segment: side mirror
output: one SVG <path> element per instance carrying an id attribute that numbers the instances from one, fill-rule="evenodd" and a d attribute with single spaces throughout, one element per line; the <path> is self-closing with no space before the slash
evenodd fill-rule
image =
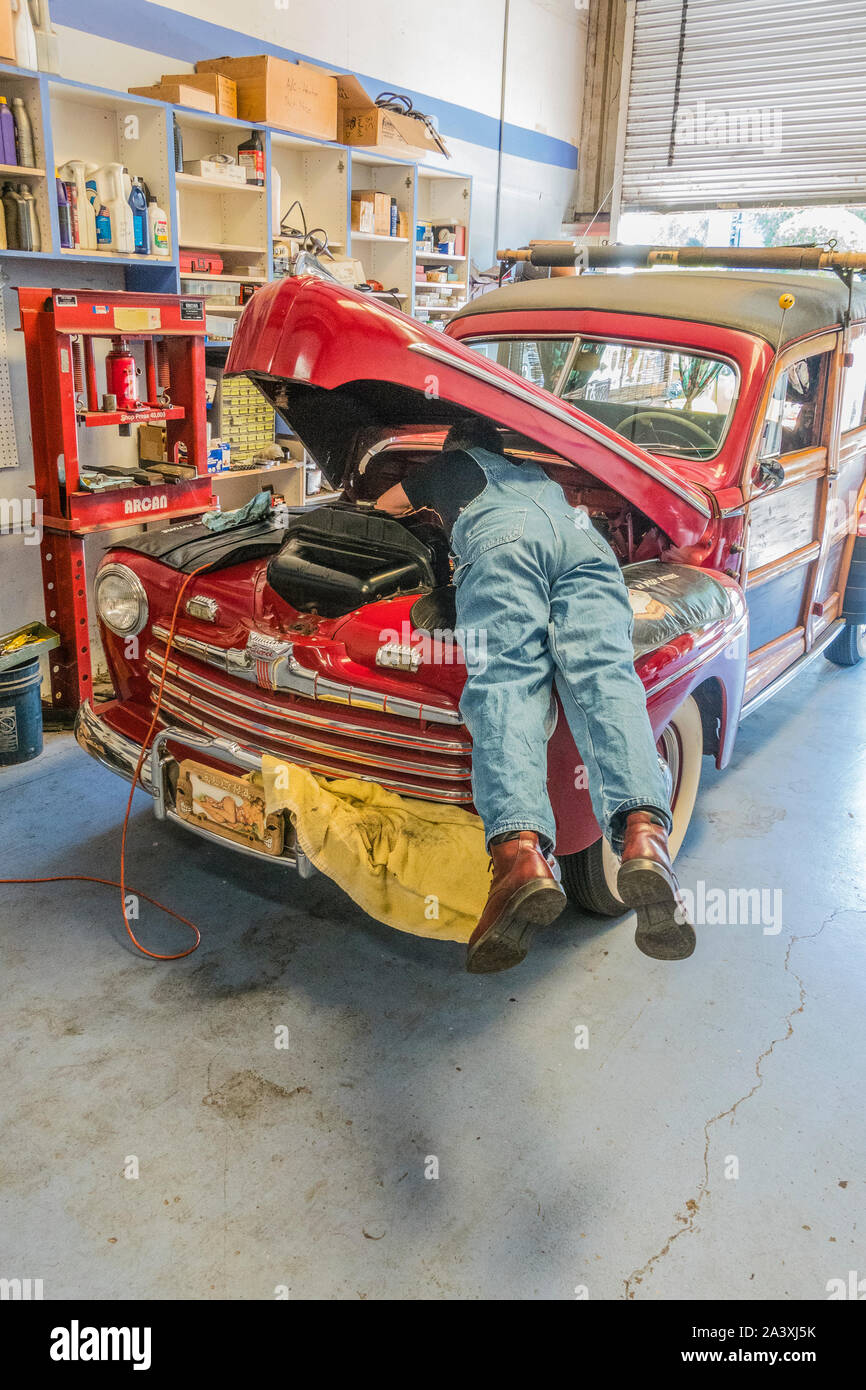
<path id="1" fill-rule="evenodd" d="M 756 486 L 763 488 L 778 488 L 784 481 L 785 474 L 778 458 L 769 457 L 759 460 L 753 473 L 753 481 Z"/>

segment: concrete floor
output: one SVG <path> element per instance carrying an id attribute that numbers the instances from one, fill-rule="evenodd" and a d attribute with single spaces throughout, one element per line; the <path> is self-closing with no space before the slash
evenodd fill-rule
<path id="1" fill-rule="evenodd" d="M 594 924 L 568 911 L 519 970 L 488 978 L 463 974 L 461 947 L 417 940 L 371 921 L 323 877 L 303 882 L 155 824 L 141 794 L 130 833 L 129 880 L 198 920 L 204 941 L 193 957 L 166 965 L 137 957 L 127 945 L 114 893 L 86 885 L 3 887 L 0 1162 L 0 1276 L 43 1278 L 46 1298 L 270 1299 L 281 1285 L 295 1298 L 572 1299 L 581 1288 L 593 1299 L 825 1299 L 827 1280 L 865 1274 L 862 1041 L 866 948 L 862 850 L 866 836 L 866 669 L 840 671 L 822 660 L 742 727 L 733 767 L 718 775 L 706 759 L 698 809 L 678 866 L 684 886 L 782 888 L 783 926 L 776 936 L 753 924 L 704 927 L 693 959 L 665 966 L 636 953 L 629 921 Z M 3 875 L 115 874 L 126 788 L 63 738 L 52 740 L 39 763 L 0 776 Z M 158 950 L 175 948 L 182 932 L 146 906 L 140 931 Z M 275 1027 L 288 1027 L 289 1049 L 274 1049 Z M 575 1047 L 578 1026 L 588 1027 L 589 1048 Z M 140 1165 L 137 1180 L 123 1176 L 131 1155 Z"/>

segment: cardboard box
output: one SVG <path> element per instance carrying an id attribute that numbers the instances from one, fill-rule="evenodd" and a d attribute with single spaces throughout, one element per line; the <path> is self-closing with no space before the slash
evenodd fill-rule
<path id="1" fill-rule="evenodd" d="M 183 172 L 212 181 L 221 181 L 230 185 L 235 184 L 246 185 L 247 179 L 245 167 L 238 164 L 226 164 L 207 159 L 183 160 Z"/>
<path id="2" fill-rule="evenodd" d="M 11 0 L 0 0 L 0 60 L 15 66 L 17 60 L 11 4 Z"/>
<path id="3" fill-rule="evenodd" d="M 139 425 L 139 457 L 141 461 L 163 462 L 167 461 L 166 445 L 166 425 L 152 424 Z"/>
<path id="4" fill-rule="evenodd" d="M 335 140 L 337 135 L 337 79 L 324 69 L 302 63 L 293 63 L 267 55 L 239 58 L 222 57 L 196 63 L 196 73 L 221 73 L 236 83 L 238 117 L 242 120 L 270 125 L 327 140 Z"/>
<path id="5" fill-rule="evenodd" d="M 390 220 L 391 200 L 390 195 L 372 190 L 358 190 L 353 192 L 352 196 L 353 204 L 356 198 L 360 200 L 362 204 L 371 204 L 373 208 L 373 226 L 371 230 L 377 235 L 390 236 Z"/>
<path id="6" fill-rule="evenodd" d="M 214 96 L 187 84 L 158 84 L 148 87 L 135 87 L 127 89 L 131 94 L 146 97 L 179 106 L 184 106 L 215 114 L 216 105 Z"/>
<path id="7" fill-rule="evenodd" d="M 411 159 L 443 153 L 421 120 L 378 108 L 371 100 L 356 77 L 340 74 L 336 79 L 339 104 L 339 138 L 343 144 L 366 146 L 393 155 L 403 155 Z"/>
<path id="8" fill-rule="evenodd" d="M 353 231 L 372 234 L 374 230 L 374 204 L 372 199 L 353 194 L 351 201 L 351 227 Z"/>
<path id="9" fill-rule="evenodd" d="M 161 85 L 180 85 L 193 87 L 214 97 L 216 114 L 237 118 L 237 91 L 235 82 L 228 77 L 214 72 L 185 74 L 163 75 L 161 79 Z"/>

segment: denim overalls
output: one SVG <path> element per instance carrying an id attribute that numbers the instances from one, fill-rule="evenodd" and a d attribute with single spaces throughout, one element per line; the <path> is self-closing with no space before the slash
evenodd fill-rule
<path id="1" fill-rule="evenodd" d="M 486 659 L 469 662 L 460 711 L 473 740 L 472 794 L 488 840 L 504 831 L 532 829 L 554 846 L 555 824 L 546 789 L 548 720 L 553 681 L 587 774 L 575 768 L 575 786 L 588 786 L 596 819 L 618 853 L 627 812 L 642 807 L 656 809 L 670 822 L 668 795 L 647 713 L 644 689 L 634 670 L 632 640 L 633 617 L 626 585 L 613 552 L 584 512 L 569 505 L 559 484 L 534 463 L 518 465 L 481 447 L 467 450 L 484 472 L 488 485 L 459 515 L 452 532 L 458 625 Z"/>

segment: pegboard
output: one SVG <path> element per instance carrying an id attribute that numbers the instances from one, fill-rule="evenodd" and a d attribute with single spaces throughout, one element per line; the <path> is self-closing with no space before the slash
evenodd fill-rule
<path id="1" fill-rule="evenodd" d="M 9 361 L 9 343 L 7 333 L 5 302 L 5 291 L 8 285 L 7 277 L 0 272 L 0 469 L 16 468 L 19 464 L 11 387 Z"/>

